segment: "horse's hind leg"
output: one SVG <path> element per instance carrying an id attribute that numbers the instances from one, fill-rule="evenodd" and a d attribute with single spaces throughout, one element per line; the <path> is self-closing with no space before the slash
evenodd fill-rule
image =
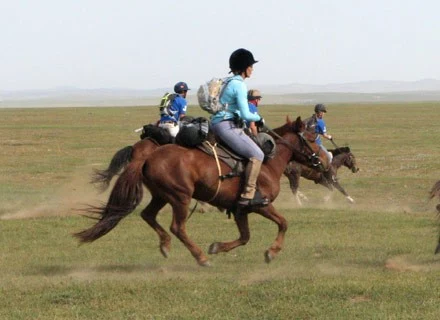
<path id="1" fill-rule="evenodd" d="M 245 245 L 250 240 L 250 234 L 248 222 L 248 214 L 238 214 L 234 216 L 236 224 L 238 228 L 240 235 L 239 239 L 233 241 L 227 242 L 215 242 L 210 245 L 209 250 L 209 254 L 216 254 L 220 252 L 227 252 L 239 246 Z"/>
<path id="2" fill-rule="evenodd" d="M 160 250 L 163 256 L 166 258 L 168 257 L 170 250 L 171 238 L 169 234 L 165 230 L 156 220 L 157 215 L 162 208 L 166 205 L 166 201 L 156 197 L 153 197 L 147 207 L 142 211 L 141 216 L 156 232 L 158 234 L 160 242 Z"/>
<path id="3" fill-rule="evenodd" d="M 270 220 L 274 222 L 278 225 L 278 233 L 276 238 L 274 242 L 271 246 L 265 253 L 265 260 L 268 264 L 275 258 L 282 248 L 284 242 L 285 234 L 287 230 L 287 222 L 285 218 L 279 214 L 278 214 L 273 205 L 271 205 L 262 208 L 255 212 Z"/>
<path id="4" fill-rule="evenodd" d="M 189 238 L 187 234 L 185 225 L 188 213 L 188 204 L 180 202 L 173 205 L 173 218 L 172 223 L 170 227 L 171 232 L 182 242 L 191 253 L 196 260 L 199 265 L 204 266 L 210 266 L 208 259 L 198 245 Z"/>

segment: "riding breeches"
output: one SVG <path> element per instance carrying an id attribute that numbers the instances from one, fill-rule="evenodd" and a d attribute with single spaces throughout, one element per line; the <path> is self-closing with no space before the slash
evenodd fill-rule
<path id="1" fill-rule="evenodd" d="M 260 161 L 264 161 L 264 153 L 256 143 L 244 132 L 243 128 L 238 127 L 231 121 L 223 121 L 212 125 L 211 129 L 215 135 L 216 135 L 233 150 L 238 154 L 244 157 L 249 159 L 254 158 Z"/>

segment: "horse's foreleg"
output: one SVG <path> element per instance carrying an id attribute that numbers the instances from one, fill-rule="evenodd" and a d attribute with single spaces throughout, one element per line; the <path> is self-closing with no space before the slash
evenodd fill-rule
<path id="1" fill-rule="evenodd" d="M 191 253 L 194 257 L 199 265 L 204 266 L 210 266 L 208 259 L 201 249 L 189 238 L 187 234 L 185 225 L 188 213 L 188 206 L 182 203 L 178 203 L 175 205 L 173 205 L 173 219 L 170 228 L 171 232 L 182 242 Z"/>
<path id="2" fill-rule="evenodd" d="M 301 199 L 302 198 L 307 201 L 308 200 L 305 196 L 304 194 L 299 191 L 298 192 L 299 184 L 300 174 L 296 171 L 292 169 L 286 169 L 284 173 L 284 175 L 288 178 L 291 191 L 295 198 L 299 206 L 303 206 Z"/>
<path id="3" fill-rule="evenodd" d="M 239 231 L 240 235 L 239 239 L 233 241 L 227 242 L 215 242 L 210 245 L 209 250 L 209 254 L 216 254 L 220 252 L 227 252 L 239 246 L 245 245 L 250 240 L 250 234 L 248 220 L 248 214 L 235 214 L 234 218 Z"/>
<path id="4" fill-rule="evenodd" d="M 294 195 L 295 195 L 296 197 L 299 186 L 300 173 L 294 170 L 289 166 L 284 172 L 284 174 L 288 179 L 290 188 L 293 194 Z"/>
<path id="5" fill-rule="evenodd" d="M 158 234 L 160 242 L 160 250 L 163 256 L 166 258 L 168 257 L 170 250 L 171 238 L 169 234 L 165 230 L 156 220 L 157 215 L 162 208 L 166 205 L 165 201 L 159 198 L 153 197 L 147 207 L 142 211 L 141 216 L 156 232 Z"/>
<path id="6" fill-rule="evenodd" d="M 274 222 L 278 225 L 278 233 L 276 238 L 274 242 L 270 247 L 265 253 L 265 259 L 266 263 L 270 263 L 276 256 L 281 250 L 284 243 L 285 234 L 287 230 L 287 221 L 284 217 L 277 213 L 273 205 L 269 205 L 260 209 L 255 212 Z"/>
<path id="7" fill-rule="evenodd" d="M 302 202 L 300 198 L 300 194 L 297 192 L 294 193 L 294 194 L 297 202 L 299 206 L 303 206 Z"/>
<path id="8" fill-rule="evenodd" d="M 344 195 L 348 202 L 353 203 L 355 202 L 353 198 L 350 196 L 349 195 L 345 190 L 339 183 L 337 180 L 333 182 L 334 187 Z"/>

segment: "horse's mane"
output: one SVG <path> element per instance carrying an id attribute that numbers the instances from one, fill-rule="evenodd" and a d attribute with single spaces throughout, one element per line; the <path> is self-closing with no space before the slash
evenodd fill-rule
<path id="1" fill-rule="evenodd" d="M 339 147 L 335 149 L 329 149 L 328 151 L 332 153 L 334 157 L 335 157 L 340 154 L 345 153 L 350 153 L 351 151 L 349 147 L 348 146 L 346 147 Z"/>
<path id="2" fill-rule="evenodd" d="M 305 130 L 305 125 L 300 116 L 298 116 L 294 122 L 292 121 L 288 115 L 286 117 L 286 123 L 282 126 L 273 130 L 275 133 L 281 136 L 287 133 L 288 132 L 298 133 L 302 132 L 304 134 L 304 138 L 311 142 L 315 142 L 315 135 Z"/>

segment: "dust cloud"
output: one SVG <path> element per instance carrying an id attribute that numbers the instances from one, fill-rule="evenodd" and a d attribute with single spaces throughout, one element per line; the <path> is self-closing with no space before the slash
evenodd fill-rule
<path id="1" fill-rule="evenodd" d="M 92 168 L 90 167 L 79 168 L 73 173 L 69 182 L 61 186 L 51 195 L 46 195 L 46 199 L 41 204 L 31 207 L 26 207 L 26 204 L 21 203 L 13 204 L 9 204 L 7 208 L 2 208 L 5 213 L 0 216 L 0 220 L 24 219 L 44 217 L 63 216 L 76 215 L 83 214 L 83 210 L 90 205 L 100 205 L 106 201 L 111 187 L 104 192 L 100 192 L 95 186 L 90 183 Z"/>

